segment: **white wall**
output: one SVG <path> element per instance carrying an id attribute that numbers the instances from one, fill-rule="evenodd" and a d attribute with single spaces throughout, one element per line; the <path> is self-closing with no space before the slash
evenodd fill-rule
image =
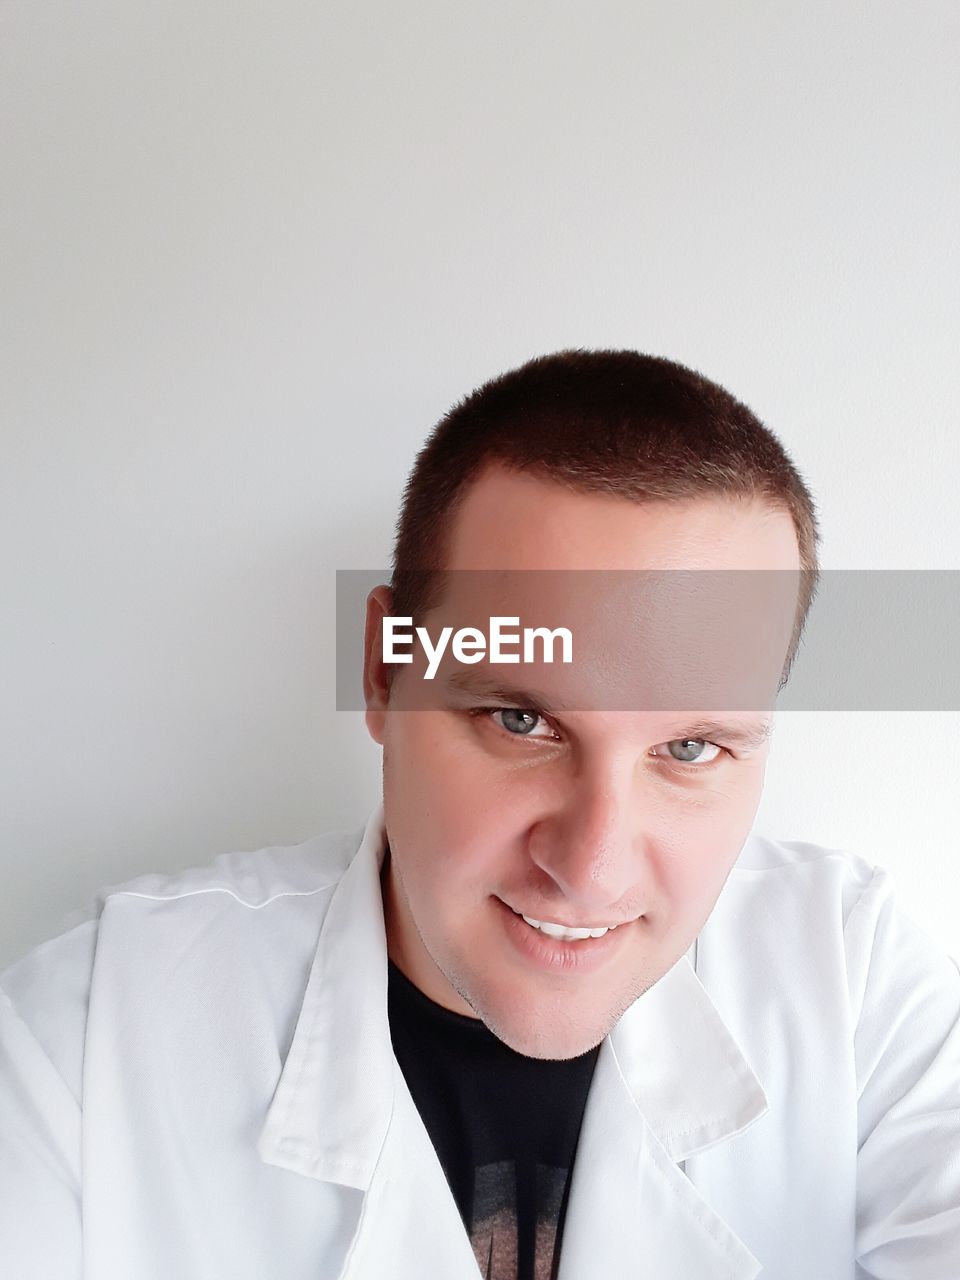
<path id="1" fill-rule="evenodd" d="M 780 433 L 821 501 L 828 568 L 958 568 L 958 165 L 960 19 L 955 3 L 762 2 L 393 4 L 93 1 L 4 6 L 2 302 L 6 359 L 0 503 L 3 596 L 0 785 L 1 962 L 46 935 L 99 884 L 361 821 L 377 793 L 378 757 L 357 716 L 332 710 L 334 569 L 386 564 L 397 498 L 414 450 L 452 400 L 499 370 L 559 346 L 630 346 L 677 358 L 728 384 Z M 960 954 L 958 713 L 783 717 L 758 826 L 772 834 L 848 846 L 892 868 L 916 917 Z"/>

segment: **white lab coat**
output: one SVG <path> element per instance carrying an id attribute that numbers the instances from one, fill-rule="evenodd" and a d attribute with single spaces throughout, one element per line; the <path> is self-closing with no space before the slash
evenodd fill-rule
<path id="1" fill-rule="evenodd" d="M 384 852 L 380 809 L 361 835 L 320 837 L 298 847 L 223 857 L 204 871 L 145 877 L 103 895 L 94 916 L 19 961 L 0 981 L 0 1273 L 14 1280 L 467 1280 L 480 1274 L 454 1201 L 392 1053 L 386 1012 L 387 966 L 378 873 Z M 833 849 L 750 837 L 696 946 L 627 1012 L 602 1046 L 585 1113 L 562 1246 L 560 1280 L 749 1280 L 956 1280 L 960 1275 L 960 972 L 892 903 L 886 874 Z"/>

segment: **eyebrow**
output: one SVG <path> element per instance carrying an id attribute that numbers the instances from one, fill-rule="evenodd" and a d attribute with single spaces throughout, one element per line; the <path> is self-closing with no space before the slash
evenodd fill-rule
<path id="1" fill-rule="evenodd" d="M 693 739 L 718 740 L 722 743 L 734 745 L 745 751 L 754 751 L 762 747 L 769 741 L 772 734 L 772 722 L 761 722 L 745 725 L 713 720 L 701 720 L 685 726 L 680 736 Z"/>
<path id="2" fill-rule="evenodd" d="M 509 703 L 515 707 L 540 711 L 548 715 L 558 715 L 573 709 L 572 705 L 553 701 L 546 696 L 531 689 L 523 689 L 505 684 L 497 678 L 485 674 L 483 670 L 475 668 L 471 670 L 458 670 L 451 673 L 445 683 L 453 690 Z"/>
<path id="3" fill-rule="evenodd" d="M 508 685 L 478 669 L 452 671 L 446 682 L 452 690 L 480 697 L 487 697 L 514 707 L 531 710 L 555 717 L 574 709 L 571 705 L 553 701 L 533 690 Z M 716 740 L 747 751 L 754 751 L 765 745 L 771 738 L 773 727 L 772 721 L 759 721 L 744 724 L 714 719 L 698 719 L 681 725 L 671 739 L 682 738 Z"/>

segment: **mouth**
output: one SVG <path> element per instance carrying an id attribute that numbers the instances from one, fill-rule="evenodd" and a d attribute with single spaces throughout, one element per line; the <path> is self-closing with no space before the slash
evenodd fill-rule
<path id="1" fill-rule="evenodd" d="M 518 912 L 514 912 L 531 927 L 540 931 L 548 937 L 567 942 L 580 941 L 590 938 L 598 938 L 617 928 L 617 925 L 586 926 L 573 926 L 552 922 L 538 920 Z"/>
<path id="2" fill-rule="evenodd" d="M 625 921 L 614 924 L 580 925 L 539 920 L 517 911 L 498 898 L 494 898 L 506 931 L 516 951 L 529 966 L 555 973 L 588 974 L 621 950 L 620 938 L 625 935 L 615 933 Z"/>

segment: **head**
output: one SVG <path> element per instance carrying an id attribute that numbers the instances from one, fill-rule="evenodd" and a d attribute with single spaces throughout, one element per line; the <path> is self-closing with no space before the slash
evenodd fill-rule
<path id="1" fill-rule="evenodd" d="M 672 362 L 630 352 L 567 352 L 533 361 L 477 390 L 442 419 L 419 455 L 403 496 L 391 581 L 368 598 L 364 674 L 368 731 L 383 748 L 384 804 L 389 851 L 383 877 L 388 946 L 393 961 L 429 996 L 450 1008 L 479 1017 L 508 1045 L 531 1056 L 566 1059 L 602 1041 L 628 1006 L 682 957 L 702 928 L 750 830 L 762 790 L 771 720 L 755 710 L 706 717 L 687 710 L 608 709 L 603 687 L 610 671 L 632 658 L 629 611 L 617 609 L 600 624 L 592 608 L 582 621 L 598 633 L 599 660 L 585 667 L 539 669 L 535 692 L 516 669 L 508 691 L 498 669 L 479 663 L 455 686 L 440 679 L 427 705 L 417 700 L 418 667 L 383 664 L 380 631 L 385 614 L 410 616 L 425 627 L 476 606 L 476 600 L 452 599 L 475 578 L 466 570 L 788 570 L 797 584 L 782 637 L 781 684 L 792 663 L 816 581 L 817 524 L 811 497 L 779 442 L 746 407 L 714 383 Z M 597 938 L 554 939 L 522 918 L 574 929 L 616 927 Z"/>

